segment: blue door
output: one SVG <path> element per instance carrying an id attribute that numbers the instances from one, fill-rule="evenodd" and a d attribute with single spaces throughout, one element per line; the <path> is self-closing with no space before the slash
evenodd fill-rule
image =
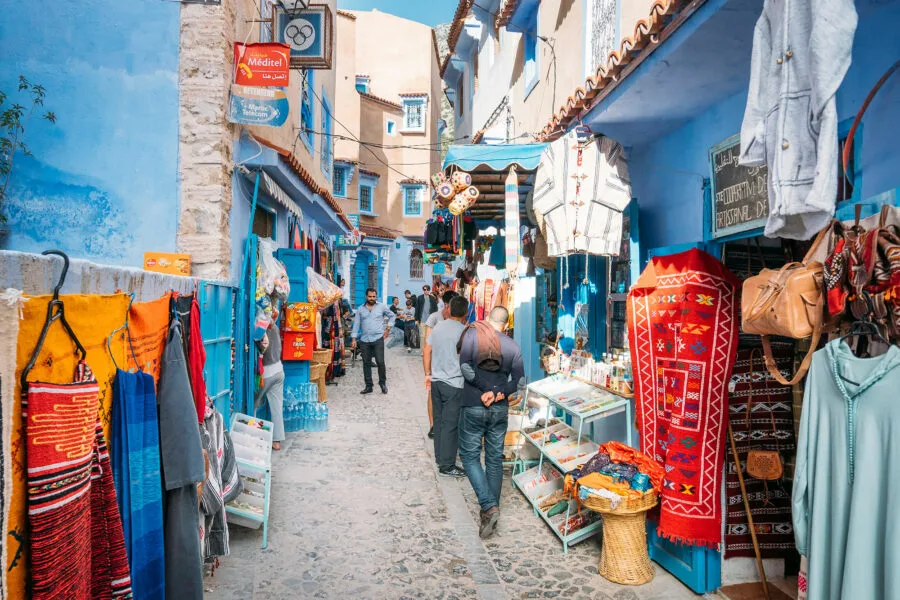
<path id="1" fill-rule="evenodd" d="M 306 250 L 278 249 L 276 256 L 285 266 L 290 284 L 289 302 L 308 302 L 308 279 L 306 270 L 311 264 L 311 253 Z M 310 361 L 285 361 L 283 364 L 285 372 L 285 385 L 286 389 L 295 384 L 309 382 L 310 368 Z"/>
<path id="2" fill-rule="evenodd" d="M 369 276 L 369 266 L 375 263 L 375 256 L 370 252 L 366 250 L 357 251 L 353 270 L 352 295 L 351 303 L 354 309 L 362 304 L 365 300 L 365 290 L 370 287 Z"/>
<path id="3" fill-rule="evenodd" d="M 206 383 L 207 393 L 216 409 L 222 414 L 226 424 L 230 424 L 233 408 L 233 380 L 232 355 L 235 289 L 230 286 L 204 281 L 200 289 L 199 300 L 201 315 L 201 333 L 206 354 L 206 362 L 203 374 Z"/>
<path id="4" fill-rule="evenodd" d="M 698 594 L 702 594 L 716 590 L 721 586 L 721 553 L 704 547 L 679 544 L 665 539 L 657 535 L 655 524 L 648 522 L 648 542 L 650 558 L 655 561 Z M 675 254 L 696 248 L 710 252 L 716 250 L 711 244 L 702 242 L 655 248 L 648 251 L 648 260 L 653 257 Z"/>

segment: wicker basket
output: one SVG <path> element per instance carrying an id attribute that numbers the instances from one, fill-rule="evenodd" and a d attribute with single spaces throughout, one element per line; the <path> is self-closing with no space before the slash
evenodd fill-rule
<path id="1" fill-rule="evenodd" d="M 318 387 L 318 399 L 320 403 L 327 402 L 327 396 L 325 376 L 328 364 L 313 362 L 310 365 L 310 381 L 316 383 Z"/>
<path id="2" fill-rule="evenodd" d="M 314 350 L 313 353 L 312 363 L 324 363 L 326 364 L 332 362 L 333 355 L 333 351 L 330 349 L 322 349 L 318 350 Z"/>
<path id="3" fill-rule="evenodd" d="M 599 574 L 610 581 L 625 585 L 641 585 L 652 581 L 656 572 L 648 556 L 646 533 L 646 511 L 627 514 L 620 514 L 613 512 L 603 513 L 603 535 L 601 556 L 598 567 Z"/>
<path id="4" fill-rule="evenodd" d="M 614 509 L 611 500 L 599 496 L 591 495 L 581 502 L 582 505 L 593 511 L 605 514 L 614 514 L 625 515 L 644 512 L 654 507 L 659 499 L 656 490 L 650 489 L 639 498 L 623 498 Z"/>

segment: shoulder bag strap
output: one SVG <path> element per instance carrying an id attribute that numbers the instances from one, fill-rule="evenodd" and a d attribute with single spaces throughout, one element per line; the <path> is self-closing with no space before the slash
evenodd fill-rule
<path id="1" fill-rule="evenodd" d="M 843 168 L 846 178 L 850 155 L 852 151 L 855 134 L 864 114 L 877 92 L 896 70 L 900 69 L 900 60 L 897 60 L 872 88 L 857 114 L 846 139 L 843 150 L 842 159 Z"/>

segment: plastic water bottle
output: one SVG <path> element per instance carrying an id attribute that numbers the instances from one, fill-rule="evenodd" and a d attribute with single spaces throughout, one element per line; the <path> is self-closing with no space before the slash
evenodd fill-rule
<path id="1" fill-rule="evenodd" d="M 329 404 L 325 403 L 321 405 L 323 408 L 323 431 L 328 431 L 328 405 Z"/>
<path id="2" fill-rule="evenodd" d="M 303 403 L 301 406 L 301 417 L 300 430 L 309 430 L 309 424 L 308 403 Z"/>

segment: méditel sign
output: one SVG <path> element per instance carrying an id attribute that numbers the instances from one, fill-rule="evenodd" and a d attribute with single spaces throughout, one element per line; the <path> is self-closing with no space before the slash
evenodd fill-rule
<path id="1" fill-rule="evenodd" d="M 234 43 L 235 84 L 244 86 L 267 87 L 284 87 L 289 85 L 290 73 L 289 56 L 290 48 L 284 44 L 270 43 L 246 44 Z"/>
<path id="2" fill-rule="evenodd" d="M 315 69 L 331 69 L 333 48 L 333 23 L 330 8 L 326 5 L 311 5 L 308 9 L 288 12 L 278 7 L 273 13 L 273 29 L 277 41 L 290 46 L 290 66 L 294 68 Z"/>
<path id="3" fill-rule="evenodd" d="M 261 125 L 277 127 L 285 123 L 289 113 L 289 104 L 284 88 L 273 88 L 241 86 L 232 84 L 228 120 L 233 123 L 251 125 Z"/>
<path id="4" fill-rule="evenodd" d="M 766 166 L 754 167 L 739 166 L 740 144 L 739 135 L 735 135 L 710 149 L 709 154 L 712 173 L 712 221 L 713 237 L 716 238 L 764 226 L 769 213 L 768 196 L 768 171 Z"/>

